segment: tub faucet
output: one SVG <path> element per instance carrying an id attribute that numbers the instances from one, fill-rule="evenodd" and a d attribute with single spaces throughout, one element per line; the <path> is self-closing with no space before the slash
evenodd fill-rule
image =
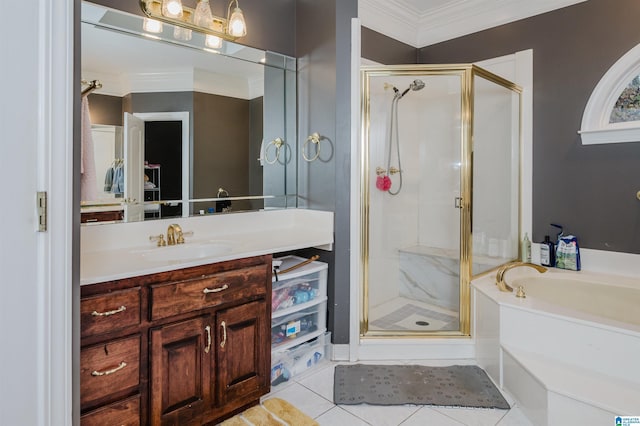
<path id="1" fill-rule="evenodd" d="M 509 270 L 517 267 L 524 266 L 530 267 L 537 270 L 538 272 L 543 273 L 547 271 L 546 267 L 530 263 L 527 263 L 516 261 L 504 265 L 499 268 L 496 277 L 496 284 L 501 291 L 506 292 L 513 292 L 513 288 L 507 284 L 504 278 L 504 274 Z"/>
<path id="2" fill-rule="evenodd" d="M 167 231 L 167 245 L 173 245 L 180 244 L 184 243 L 184 239 L 181 226 L 177 224 L 169 224 Z"/>

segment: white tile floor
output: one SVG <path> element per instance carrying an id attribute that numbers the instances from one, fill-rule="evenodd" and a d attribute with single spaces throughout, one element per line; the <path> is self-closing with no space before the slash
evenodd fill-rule
<path id="1" fill-rule="evenodd" d="M 509 395 L 503 394 L 512 407 L 510 410 L 450 408 L 423 406 L 404 406 L 346 405 L 338 406 L 333 403 L 333 379 L 336 362 L 326 362 L 292 380 L 272 388 L 271 392 L 262 399 L 276 397 L 286 400 L 314 419 L 322 426 L 423 426 L 427 425 L 440 426 L 532 426 Z M 461 362 L 448 362 L 419 362 L 419 364 L 436 365 L 452 365 Z M 399 362 L 384 362 L 397 364 Z"/>

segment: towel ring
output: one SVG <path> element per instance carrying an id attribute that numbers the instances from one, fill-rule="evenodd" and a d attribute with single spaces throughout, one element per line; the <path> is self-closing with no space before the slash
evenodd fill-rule
<path id="1" fill-rule="evenodd" d="M 308 162 L 314 161 L 319 157 L 320 153 L 320 141 L 321 137 L 316 131 L 308 137 L 303 145 L 302 150 L 302 154 L 304 159 Z M 315 155 L 310 158 L 306 155 L 307 145 L 311 142 L 316 146 L 316 150 Z"/>
<path id="2" fill-rule="evenodd" d="M 279 137 L 269 142 L 265 150 L 264 159 L 267 164 L 272 164 L 276 163 L 279 159 L 281 148 L 285 142 Z M 275 151 L 274 155 L 273 160 L 269 160 L 269 154 L 271 146 L 275 146 Z"/>
<path id="3" fill-rule="evenodd" d="M 224 188 L 220 187 L 218 190 L 216 198 L 229 197 L 229 193 Z"/>

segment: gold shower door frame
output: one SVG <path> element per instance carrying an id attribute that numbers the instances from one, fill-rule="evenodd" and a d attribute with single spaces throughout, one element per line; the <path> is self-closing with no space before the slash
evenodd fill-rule
<path id="1" fill-rule="evenodd" d="M 411 338 L 420 337 L 450 338 L 471 337 L 470 283 L 472 278 L 472 225 L 473 171 L 474 78 L 478 76 L 514 92 L 519 97 L 519 145 L 522 146 L 522 88 L 511 82 L 476 65 L 470 64 L 440 64 L 436 65 L 405 65 L 361 66 L 361 157 L 360 161 L 361 217 L 360 241 L 361 253 L 361 291 L 360 338 Z M 459 76 L 461 83 L 461 109 L 460 113 L 461 125 L 460 210 L 460 262 L 459 281 L 460 295 L 459 318 L 460 330 L 415 331 L 369 330 L 369 241 L 370 173 L 369 153 L 370 127 L 370 77 L 393 77 L 395 76 Z"/>

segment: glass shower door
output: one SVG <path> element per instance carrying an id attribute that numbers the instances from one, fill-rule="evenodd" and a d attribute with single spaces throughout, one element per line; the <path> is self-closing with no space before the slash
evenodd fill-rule
<path id="1" fill-rule="evenodd" d="M 368 216 L 366 228 L 368 253 L 366 257 L 366 293 L 364 311 L 364 334 L 368 335 L 438 333 L 450 334 L 460 331 L 461 184 L 463 161 L 463 71 L 436 72 L 416 70 L 412 71 L 387 70 L 367 73 L 365 78 L 368 90 L 367 109 L 366 159 L 368 163 L 366 181 Z"/>
<path id="2" fill-rule="evenodd" d="M 473 257 L 472 274 L 476 275 L 518 258 L 519 248 L 520 161 L 520 93 L 512 89 L 513 84 L 506 81 L 493 81 L 488 79 L 493 75 L 486 75 L 480 70 L 476 69 L 474 74 L 473 167 L 473 192 L 472 213 Z"/>

